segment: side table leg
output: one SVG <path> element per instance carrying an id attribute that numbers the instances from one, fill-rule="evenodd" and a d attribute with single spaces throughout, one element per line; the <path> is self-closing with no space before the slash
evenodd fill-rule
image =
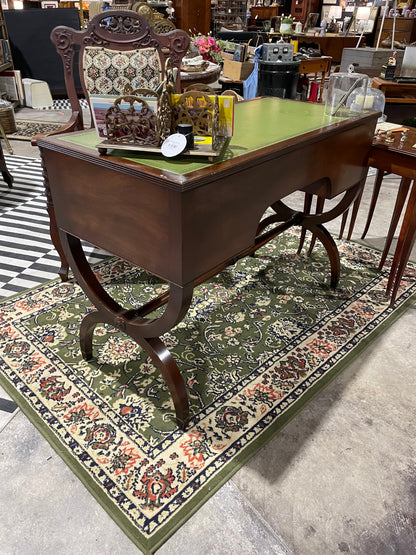
<path id="1" fill-rule="evenodd" d="M 390 274 L 386 292 L 388 296 L 391 290 L 391 307 L 396 299 L 398 289 L 410 255 L 413 246 L 415 242 L 416 234 L 416 187 L 414 183 L 411 191 L 406 209 L 400 234 L 394 257 L 393 266 Z"/>
<path id="2" fill-rule="evenodd" d="M 407 178 L 402 178 L 400 183 L 398 192 L 391 221 L 382 255 L 380 261 L 378 269 L 381 270 L 383 267 L 389 251 L 394 235 L 396 229 L 402 212 L 410 186 L 411 180 Z M 395 270 L 393 265 L 391 271 L 394 272 Z"/>

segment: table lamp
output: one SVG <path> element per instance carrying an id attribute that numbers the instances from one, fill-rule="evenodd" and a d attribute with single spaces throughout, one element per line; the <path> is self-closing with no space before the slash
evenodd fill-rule
<path id="1" fill-rule="evenodd" d="M 340 19 L 342 16 L 342 11 L 343 11 L 341 6 L 331 6 L 328 13 L 328 18 L 331 20 L 335 18 L 336 19 Z"/>
<path id="2" fill-rule="evenodd" d="M 371 7 L 362 6 L 357 8 L 357 12 L 356 13 L 355 18 L 358 23 L 358 30 L 360 33 L 365 31 L 366 26 L 368 21 L 370 17 L 371 9 Z"/>

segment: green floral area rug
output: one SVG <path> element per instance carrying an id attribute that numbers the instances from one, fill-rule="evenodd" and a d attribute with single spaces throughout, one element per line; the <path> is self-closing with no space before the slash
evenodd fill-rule
<path id="1" fill-rule="evenodd" d="M 313 397 L 413 302 L 416 291 L 416 265 L 409 264 L 393 309 L 384 295 L 389 271 L 377 272 L 380 252 L 349 242 L 339 242 L 342 265 L 341 281 L 336 292 L 329 289 L 329 264 L 324 250 L 317 246 L 310 258 L 296 255 L 299 237 L 295 231 L 285 234 L 196 289 L 192 305 L 185 319 L 163 338 L 183 373 L 193 416 L 185 433 L 176 427 L 173 405 L 163 379 L 139 346 L 126 335 L 106 325 L 98 325 L 94 337 L 94 361 L 87 363 L 81 359 L 78 336 L 81 318 L 93 308 L 76 283 L 53 281 L 0 303 L 1 384 L 133 542 L 146 553 L 152 553 Z M 139 305 L 167 288 L 160 280 L 113 257 L 94 267 L 105 288 L 127 307 Z"/>

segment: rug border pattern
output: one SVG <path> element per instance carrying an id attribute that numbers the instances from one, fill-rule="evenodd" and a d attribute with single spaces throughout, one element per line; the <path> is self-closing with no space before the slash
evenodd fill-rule
<path id="1" fill-rule="evenodd" d="M 414 301 L 416 294 L 414 285 L 403 291 L 395 308 L 385 307 L 369 326 L 369 335 L 362 330 L 342 348 L 343 356 L 340 360 L 340 352 L 334 355 L 338 360 L 328 376 L 327 371 L 330 367 L 329 360 L 323 365 L 328 367 L 325 371 L 318 369 L 310 375 L 290 393 L 291 403 L 282 409 L 280 403 L 265 415 L 252 429 L 252 435 L 248 438 L 244 436 L 238 439 L 239 444 L 243 439 L 244 443 L 237 447 L 234 441 L 223 454 L 224 456 L 237 449 L 238 454 L 232 453 L 234 457 L 232 463 L 225 461 L 221 462 L 222 467 L 210 481 L 211 493 L 215 492 L 273 436 L 297 414 L 307 402 L 332 380 L 375 339 L 401 315 Z M 86 471 L 77 459 L 73 458 L 70 453 L 72 436 L 68 440 L 67 451 L 62 450 L 62 439 L 58 439 L 59 435 L 54 429 L 53 433 L 35 411 L 31 403 L 22 396 L 26 389 L 17 386 L 12 387 L 6 378 L 0 375 L 0 380 L 4 388 L 19 405 L 24 412 L 88 489 L 136 545 L 147 552 L 153 552 L 206 501 L 206 494 L 200 490 L 196 493 L 192 492 L 192 499 L 186 502 L 186 515 L 180 509 L 169 522 L 169 530 L 165 530 L 162 525 L 149 539 L 139 538 L 137 529 L 124 515 L 120 506 L 114 505 L 102 491 L 102 487 L 91 481 L 91 474 L 85 475 Z M 58 280 L 54 280 L 29 291 L 37 291 L 51 287 Z M 3 305 L 21 295 L 16 295 L 3 301 Z M 275 417 L 272 413 L 280 414 L 278 421 L 271 423 Z M 305 390 L 305 380 L 313 384 Z M 201 484 L 202 473 L 195 478 Z M 232 397 L 232 389 L 226 395 Z M 362 248 L 373 251 L 367 247 L 358 245 Z M 53 420 L 48 423 L 53 427 Z M 275 358 L 270 364 L 275 364 Z M 108 488 L 113 484 L 107 484 Z M 262 360 L 263 369 L 265 364 Z M 352 352 L 349 347 L 353 347 Z"/>

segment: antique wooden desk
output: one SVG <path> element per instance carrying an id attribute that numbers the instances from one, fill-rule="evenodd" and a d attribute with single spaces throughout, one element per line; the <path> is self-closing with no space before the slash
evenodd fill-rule
<path id="1" fill-rule="evenodd" d="M 159 337 L 183 319 L 191 301 L 194 287 L 241 257 L 251 254 L 283 230 L 294 224 L 301 224 L 316 233 L 325 246 L 330 257 L 332 281 L 334 286 L 339 268 L 338 253 L 334 241 L 322 224 L 341 214 L 356 197 L 365 179 L 368 154 L 377 118 L 376 112 L 354 119 L 326 118 L 323 105 L 297 102 L 270 97 L 237 104 L 235 108 L 235 133 L 228 147 L 215 163 L 184 156 L 173 160 L 137 152 L 113 151 L 111 155 L 100 156 L 95 146 L 98 141 L 94 130 L 41 139 L 38 143 L 43 160 L 52 229 L 56 218 L 63 250 L 79 283 L 97 309 L 84 318 L 80 331 L 80 343 L 84 358 L 91 359 L 93 329 L 98 322 L 106 322 L 126 332 L 144 348 L 162 373 L 171 393 L 179 426 L 184 427 L 189 417 L 189 408 L 185 385 L 175 361 Z M 86 260 L 79 239 L 83 239 L 138 266 L 167 281 L 171 287 L 169 293 L 135 310 L 124 310 L 103 290 Z M 342 192 L 346 193 L 336 207 L 325 214 L 305 216 L 288 208 L 280 199 L 297 190 L 310 190 L 332 198 Z M 145 317 L 163 304 L 167 304 L 164 314 L 157 319 Z M 275 212 L 259 223 L 268 206 Z"/>

